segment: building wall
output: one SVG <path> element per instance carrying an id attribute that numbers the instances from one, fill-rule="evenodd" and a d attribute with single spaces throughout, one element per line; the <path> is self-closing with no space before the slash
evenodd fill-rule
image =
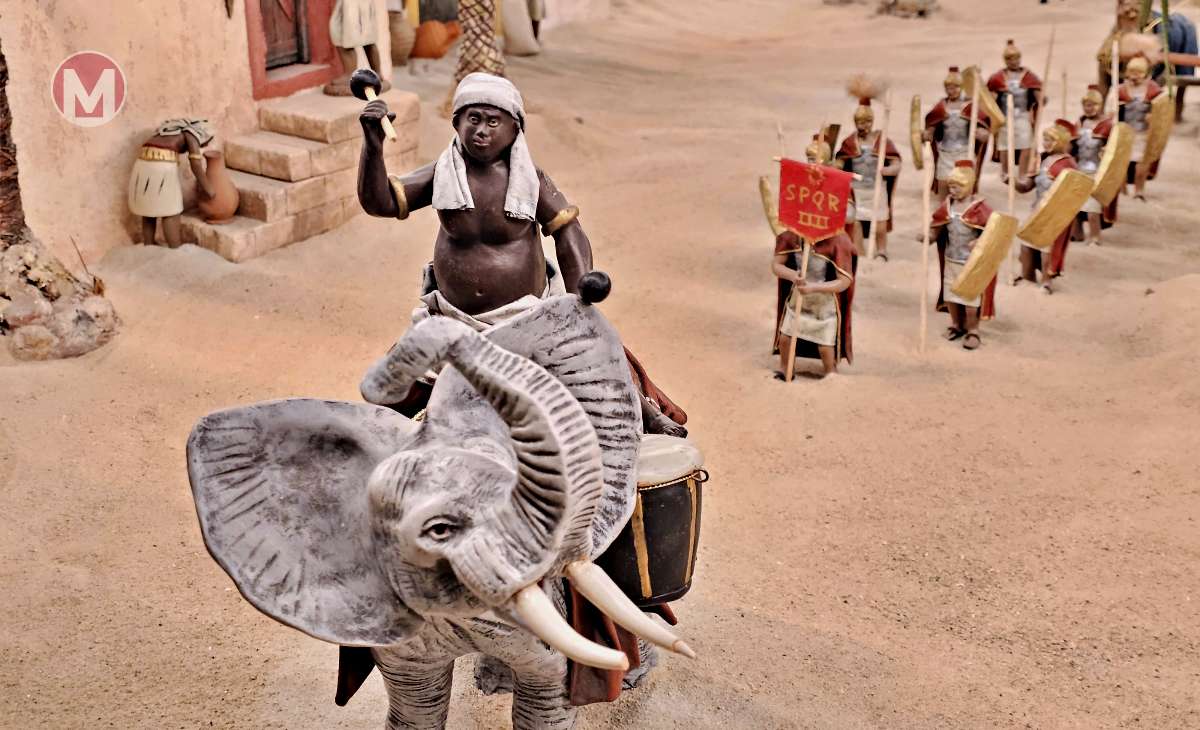
<path id="1" fill-rule="evenodd" d="M 244 3 L 259 0 L 235 0 L 231 19 L 222 0 L 201 0 L 138 2 L 131 0 L 7 0 L 0 16 L 0 32 L 10 72 L 9 95 L 26 222 L 65 266 L 78 267 L 71 240 L 72 236 L 89 264 L 114 247 L 130 244 L 138 225 L 126 208 L 125 197 L 129 171 L 139 145 L 163 119 L 182 116 L 208 117 L 218 135 L 213 145 L 256 127 L 256 105 L 252 97 Z M 123 69 L 127 84 L 125 105 L 114 121 L 98 127 L 76 127 L 61 116 L 51 100 L 50 83 L 57 66 L 70 54 L 85 50 L 99 51 L 113 58 Z M 380 0 L 380 51 L 388 59 L 388 38 L 384 2 Z M 188 178 L 184 198 L 190 199 L 193 182 Z M 181 165 L 186 178 L 191 174 Z"/>

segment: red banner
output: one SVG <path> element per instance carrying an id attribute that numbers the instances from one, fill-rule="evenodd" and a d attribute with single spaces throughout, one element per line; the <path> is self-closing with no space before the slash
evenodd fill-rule
<path id="1" fill-rule="evenodd" d="M 847 205 L 850 201 L 852 174 L 823 165 L 808 164 L 784 158 L 781 162 L 780 179 L 779 220 L 782 224 L 799 235 L 812 241 L 823 240 L 842 230 L 845 223 Z"/>

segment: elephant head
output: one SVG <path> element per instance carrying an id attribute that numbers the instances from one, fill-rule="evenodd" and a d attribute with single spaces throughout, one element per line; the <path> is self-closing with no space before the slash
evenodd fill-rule
<path id="1" fill-rule="evenodd" d="M 245 596 L 258 610 L 318 638 L 346 645 L 382 646 L 399 642 L 417 628 L 425 615 L 474 616 L 490 610 L 506 615 L 573 659 L 602 668 L 626 667 L 624 654 L 590 643 L 570 629 L 539 585 L 545 579 L 568 575 L 579 590 L 618 623 L 660 645 L 690 655 L 687 645 L 639 611 L 591 561 L 613 540 L 633 508 L 640 423 L 637 399 L 616 334 L 595 308 L 573 295 L 549 299 L 533 310 L 482 335 L 449 318 L 435 317 L 414 326 L 366 375 L 361 391 L 373 404 L 399 401 L 413 380 L 431 369 L 440 371 L 424 421 L 413 422 L 377 405 L 295 399 L 218 412 L 200 420 L 188 443 L 189 472 L 206 545 Z"/>

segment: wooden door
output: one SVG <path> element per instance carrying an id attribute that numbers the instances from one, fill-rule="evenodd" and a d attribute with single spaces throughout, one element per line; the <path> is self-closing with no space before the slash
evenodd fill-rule
<path id="1" fill-rule="evenodd" d="M 260 4 L 267 49 L 266 58 L 267 69 L 308 61 L 304 0 L 257 0 Z"/>

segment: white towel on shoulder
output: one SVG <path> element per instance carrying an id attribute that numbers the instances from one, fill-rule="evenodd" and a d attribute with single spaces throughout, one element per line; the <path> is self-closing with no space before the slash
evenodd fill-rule
<path id="1" fill-rule="evenodd" d="M 525 115 L 521 95 L 510 81 L 501 77 L 479 72 L 466 75 L 457 87 L 453 103 L 454 114 L 464 107 L 475 104 L 487 104 L 506 111 L 518 121 L 518 133 L 509 151 L 509 175 L 504 208 L 507 216 L 517 219 L 535 221 L 540 189 L 540 182 L 524 134 Z M 433 207 L 438 210 L 453 210 L 474 209 L 474 201 L 468 183 L 466 164 L 459 141 L 456 136 L 435 163 L 433 186 Z"/>

